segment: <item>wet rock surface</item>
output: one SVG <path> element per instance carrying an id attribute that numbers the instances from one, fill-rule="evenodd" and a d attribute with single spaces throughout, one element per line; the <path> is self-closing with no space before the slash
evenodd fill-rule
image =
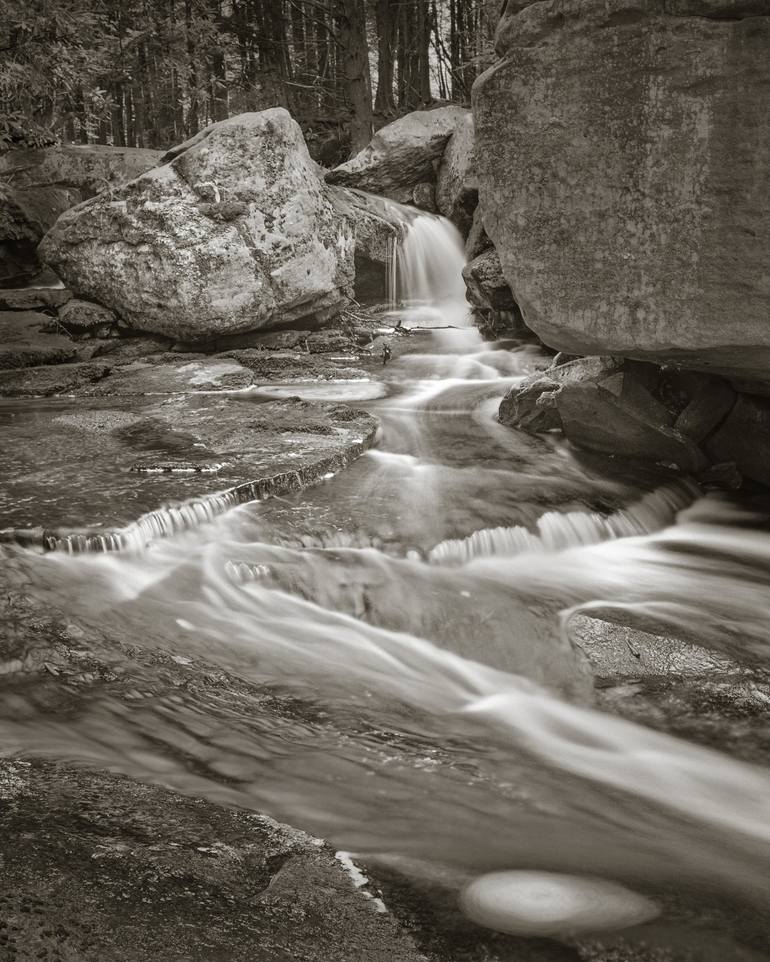
<path id="1" fill-rule="evenodd" d="M 770 672 L 749 662 L 740 663 L 690 640 L 661 635 L 596 617 L 577 615 L 570 619 L 568 631 L 572 640 L 585 654 L 597 681 L 599 707 L 640 723 L 722 751 L 755 764 L 767 764 L 770 760 L 770 741 L 765 723 L 770 703 Z"/>
<path id="2" fill-rule="evenodd" d="M 104 400 L 81 401 L 76 407 L 56 405 L 35 412 L 35 434 L 24 447 L 10 453 L 10 469 L 0 495 L 6 525 L 3 538 L 52 547 L 73 534 L 73 549 L 87 547 L 92 536 L 98 540 L 138 519 L 129 534 L 140 543 L 171 531 L 194 526 L 234 505 L 300 489 L 342 469 L 374 441 L 376 422 L 368 415 L 341 405 L 305 402 L 296 397 L 274 399 L 210 393 L 211 381 L 202 381 L 197 394 L 191 393 L 189 380 L 178 393 L 167 393 L 138 402 L 131 389 L 124 395 L 130 404 L 127 408 L 111 389 Z M 67 513 L 46 514 L 44 504 L 35 509 L 25 495 L 31 473 L 40 496 L 50 486 L 70 482 L 74 488 Z M 162 504 L 194 498 L 200 506 L 163 515 Z M 78 484 L 83 472 L 94 481 L 93 494 Z M 4 411 L 6 418 L 22 417 L 24 407 Z M 236 368 L 250 379 L 248 372 L 231 362 L 221 362 L 220 368 Z M 161 513 L 145 524 L 141 519 L 157 510 Z M 114 547 L 122 546 L 124 537 L 118 532 Z"/>
<path id="3" fill-rule="evenodd" d="M 261 815 L 239 812 L 107 774 L 72 770 L 37 763 L 2 761 L 0 765 L 0 830 L 4 838 L 0 890 L 0 956 L 20 962 L 51 958 L 66 960 L 180 960 L 225 958 L 235 960 L 286 960 L 416 962 L 423 957 L 391 914 L 381 913 L 355 884 L 332 850 L 317 839 Z"/>

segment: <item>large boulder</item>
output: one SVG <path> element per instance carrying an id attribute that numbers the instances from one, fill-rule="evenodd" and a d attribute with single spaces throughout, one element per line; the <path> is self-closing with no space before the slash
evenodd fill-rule
<path id="1" fill-rule="evenodd" d="M 478 185 L 475 162 L 475 144 L 473 118 L 469 113 L 459 124 L 450 138 L 445 149 L 438 169 L 435 194 L 438 211 L 452 221 L 464 236 L 468 235 L 472 225 L 474 212 L 478 202 Z"/>
<path id="2" fill-rule="evenodd" d="M 458 106 L 446 106 L 429 110 L 412 112 L 382 128 L 376 133 L 369 145 L 350 160 L 327 173 L 326 178 L 329 183 L 356 188 L 385 196 L 403 203 L 413 203 L 415 189 L 418 185 L 435 180 L 436 170 L 449 140 L 457 128 L 468 120 L 469 110 Z"/>
<path id="3" fill-rule="evenodd" d="M 322 322 L 347 303 L 353 280 L 353 235 L 348 221 L 336 215 L 303 140 L 300 128 L 282 107 L 241 115 L 212 125 L 164 156 L 165 163 L 110 193 L 104 193 L 63 214 L 41 243 L 42 256 L 81 298 L 103 304 L 133 328 L 192 341 L 253 330 L 306 318 Z"/>
<path id="4" fill-rule="evenodd" d="M 141 148 L 116 147 L 101 145 L 61 145 L 34 149 L 13 150 L 0 154 L 0 178 L 5 180 L 13 187 L 19 201 L 29 213 L 36 227 L 36 240 L 40 239 L 64 211 L 105 190 L 113 190 L 132 180 L 160 162 L 163 152 Z"/>
<path id="5" fill-rule="evenodd" d="M 499 251 L 503 270 L 527 321 L 547 344 L 576 354 L 611 353 L 736 374 L 762 374 L 770 361 L 770 244 L 770 5 L 764 0 L 683 0 L 665 5 L 626 0 L 543 0 L 533 4 L 509 3 L 498 28 L 497 53 L 503 58 L 476 81 L 473 94 L 480 199 L 486 230 Z"/>

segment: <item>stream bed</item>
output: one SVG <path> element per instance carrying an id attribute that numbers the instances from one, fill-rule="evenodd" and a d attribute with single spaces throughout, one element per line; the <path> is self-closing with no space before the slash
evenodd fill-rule
<path id="1" fill-rule="evenodd" d="M 766 769 L 720 750 L 747 713 L 728 709 L 721 730 L 690 741 L 598 710 L 593 682 L 565 632 L 563 611 L 595 610 L 695 641 L 761 673 L 768 663 L 767 621 L 770 605 L 770 516 L 763 505 L 731 502 L 670 477 L 640 476 L 580 460 L 560 440 L 531 438 L 497 424 L 495 407 L 506 388 L 547 360 L 532 344 L 485 344 L 472 328 L 414 330 L 406 349 L 350 401 L 348 383 L 308 384 L 308 395 L 365 407 L 380 423 L 377 445 L 345 471 L 301 493 L 238 507 L 191 531 L 151 543 L 144 552 L 42 555 L 4 547 L 4 577 L 37 611 L 63 610 L 74 626 L 68 644 L 109 669 L 68 677 L 55 670 L 42 681 L 5 674 L 0 719 L 4 752 L 102 767 L 221 803 L 262 811 L 321 836 L 383 870 L 456 891 L 471 878 L 492 870 L 527 868 L 612 878 L 668 906 L 662 920 L 642 926 L 648 939 L 718 946 L 708 958 L 758 958 L 767 908 L 768 804 L 770 780 Z M 768 758 L 770 727 L 754 706 L 749 755 Z M 261 388 L 252 401 L 306 389 L 299 384 Z M 199 672 L 227 680 L 218 688 L 195 683 Z M 62 486 L 57 500 L 63 517 L 74 493 Z M 191 681 L 172 680 L 157 665 L 162 662 Z M 277 697 L 281 710 L 263 703 Z"/>

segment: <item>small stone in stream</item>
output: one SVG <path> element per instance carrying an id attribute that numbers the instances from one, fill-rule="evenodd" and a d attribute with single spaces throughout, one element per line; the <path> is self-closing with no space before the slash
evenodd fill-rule
<path id="1" fill-rule="evenodd" d="M 80 331 L 109 330 L 117 324 L 117 318 L 113 312 L 99 304 L 77 298 L 71 298 L 59 309 L 58 316 L 59 322 L 68 330 Z"/>
<path id="2" fill-rule="evenodd" d="M 480 254 L 463 268 L 462 273 L 467 289 L 466 296 L 470 303 L 482 310 L 511 311 L 518 308 L 508 283 L 503 275 L 498 254 L 494 248 L 490 249 Z"/>
<path id="3" fill-rule="evenodd" d="M 723 462 L 711 466 L 695 478 L 698 484 L 707 489 L 728 490 L 739 490 L 743 484 L 743 479 L 734 462 Z"/>
<path id="4" fill-rule="evenodd" d="M 562 424 L 556 405 L 556 393 L 560 387 L 559 382 L 545 375 L 527 382 L 520 389 L 511 391 L 501 402 L 499 410 L 499 420 L 505 424 L 514 424 L 518 429 L 532 433 L 543 433 L 553 430 L 561 430 Z"/>
<path id="5" fill-rule="evenodd" d="M 500 871 L 478 877 L 466 886 L 461 894 L 460 905 L 465 916 L 483 927 L 515 935 L 556 937 L 627 928 L 651 920 L 661 913 L 654 902 L 618 884 L 603 879 L 534 871 Z"/>
<path id="6" fill-rule="evenodd" d="M 135 473 L 168 473 L 191 474 L 195 473 L 216 474 L 226 466 L 223 461 L 199 460 L 193 461 L 182 459 L 147 459 L 134 463 L 130 470 Z"/>
<path id="7" fill-rule="evenodd" d="M 416 184 L 412 192 L 412 201 L 415 207 L 430 212 L 435 213 L 437 209 L 436 205 L 434 189 L 433 185 L 429 181 Z"/>

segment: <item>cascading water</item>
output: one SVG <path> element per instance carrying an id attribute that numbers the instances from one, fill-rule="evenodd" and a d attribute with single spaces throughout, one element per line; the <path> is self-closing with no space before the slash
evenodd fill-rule
<path id="1" fill-rule="evenodd" d="M 402 308 L 414 310 L 424 309 L 423 320 L 432 312 L 439 315 L 441 325 L 468 326 L 468 309 L 462 272 L 465 261 L 463 240 L 457 228 L 446 218 L 412 209 L 392 202 L 391 206 L 394 217 L 400 220 L 402 228 L 399 235 L 390 238 L 386 268 L 386 283 L 387 301 L 392 311 Z"/>
<path id="2" fill-rule="evenodd" d="M 696 701 L 673 713 L 664 698 L 650 708 L 652 728 L 596 709 L 624 704 L 642 723 L 648 690 L 631 677 L 598 699 L 584 659 L 562 627 L 564 613 L 602 609 L 674 631 L 733 658 L 751 699 L 770 698 L 753 671 L 770 660 L 766 626 L 770 615 L 770 512 L 736 507 L 671 478 L 630 476 L 586 465 L 556 438 L 536 439 L 501 427 L 493 414 L 504 391 L 550 360 L 532 345 L 501 351 L 467 327 L 458 237 L 446 220 L 414 213 L 393 258 L 393 286 L 412 332 L 405 351 L 382 370 L 383 394 L 364 403 L 381 420 L 380 446 L 331 480 L 298 494 L 206 513 L 206 527 L 140 520 L 130 534 L 132 548 L 162 532 L 148 552 L 37 556 L 4 546 L 4 567 L 54 626 L 54 659 L 67 632 L 78 639 L 72 661 L 30 680 L 20 655 L 0 677 L 0 735 L 5 750 L 102 767 L 214 800 L 267 812 L 413 876 L 459 887 L 480 873 L 519 868 L 604 877 L 633 886 L 663 904 L 675 886 L 673 927 L 685 928 L 687 944 L 711 941 L 715 898 L 752 920 L 766 910 L 770 775 L 750 760 L 761 740 L 749 711 L 695 727 Z M 343 399 L 344 384 L 287 385 L 295 393 L 323 390 L 329 399 Z M 663 938 L 652 922 L 645 938 Z"/>

